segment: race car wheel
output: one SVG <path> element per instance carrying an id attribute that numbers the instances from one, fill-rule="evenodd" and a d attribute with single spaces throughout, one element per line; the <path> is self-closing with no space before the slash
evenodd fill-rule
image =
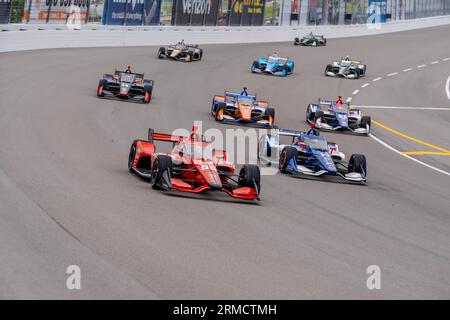
<path id="1" fill-rule="evenodd" d="M 247 164 L 242 167 L 239 175 L 238 184 L 240 187 L 244 187 L 255 188 L 255 184 L 256 186 L 258 194 L 259 193 L 261 189 L 260 184 L 260 170 L 258 166 L 256 165 L 251 165 Z"/>
<path id="2" fill-rule="evenodd" d="M 192 55 L 190 51 L 186 56 L 185 58 L 185 62 L 192 62 Z"/>
<path id="3" fill-rule="evenodd" d="M 360 154 L 353 154 L 350 158 L 348 165 L 348 173 L 350 173 L 354 172 L 359 173 L 366 177 L 367 173 L 366 164 L 366 159 L 364 155 Z"/>
<path id="4" fill-rule="evenodd" d="M 151 99 L 151 92 L 152 92 L 151 88 L 146 90 L 145 90 L 143 102 L 145 103 L 149 103 Z"/>
<path id="5" fill-rule="evenodd" d="M 200 49 L 199 52 L 199 60 L 201 60 L 203 55 L 203 49 Z"/>
<path id="6" fill-rule="evenodd" d="M 173 167 L 172 160 L 170 156 L 164 155 L 158 155 L 154 161 L 152 166 L 151 177 L 152 188 L 159 190 L 167 190 L 171 189 L 171 179 Z"/>
<path id="7" fill-rule="evenodd" d="M 328 76 L 328 72 L 331 72 L 332 70 L 332 66 L 331 65 L 327 65 L 325 71 L 325 76 Z"/>
<path id="8" fill-rule="evenodd" d="M 282 76 L 285 77 L 287 76 L 289 71 L 289 67 L 285 65 L 284 67 L 283 65 L 282 72 Z"/>
<path id="9" fill-rule="evenodd" d="M 134 172 L 133 167 L 135 157 L 136 153 L 136 141 L 134 141 L 130 148 L 128 163 L 128 170 L 132 173 Z"/>
<path id="10" fill-rule="evenodd" d="M 316 111 L 314 115 L 314 123 L 316 124 L 319 119 L 323 124 L 324 120 L 324 115 L 323 111 Z"/>
<path id="11" fill-rule="evenodd" d="M 300 40 L 297 36 L 294 40 L 294 45 L 298 46 L 300 44 Z"/>
<path id="12" fill-rule="evenodd" d="M 97 90 L 97 96 L 100 97 L 104 97 L 103 89 L 103 85 L 100 83 Z"/>
<path id="13" fill-rule="evenodd" d="M 226 104 L 222 102 L 219 102 L 217 105 L 217 107 L 215 115 L 215 120 L 218 121 L 223 121 L 225 111 L 226 107 Z"/>
<path id="14" fill-rule="evenodd" d="M 360 127 L 362 128 L 366 128 L 368 127 L 370 131 L 371 123 L 371 117 L 369 116 L 363 116 L 361 119 Z M 368 131 L 367 133 L 369 133 Z"/>
<path id="15" fill-rule="evenodd" d="M 148 130 L 148 134 L 147 141 L 151 143 L 155 142 L 153 140 L 154 129 L 153 128 L 149 128 Z"/>
<path id="16" fill-rule="evenodd" d="M 275 118 L 275 110 L 272 108 L 266 108 L 264 112 L 264 116 L 269 122 L 271 127 L 273 126 Z"/>
<path id="17" fill-rule="evenodd" d="M 285 147 L 284 147 L 280 155 L 279 164 L 279 171 L 283 173 L 288 173 L 286 170 L 287 167 L 289 162 L 292 158 L 296 159 L 298 153 L 296 148 L 295 147 L 287 146 Z"/>
<path id="18" fill-rule="evenodd" d="M 358 68 L 354 69 L 356 70 L 352 70 L 352 72 L 354 75 L 354 79 L 359 79 L 360 77 L 360 69 Z"/>
<path id="19" fill-rule="evenodd" d="M 261 70 L 261 66 L 258 61 L 254 61 L 252 65 L 251 70 L 252 72 L 256 72 L 256 70 Z"/>
<path id="20" fill-rule="evenodd" d="M 164 47 L 160 47 L 158 51 L 158 57 L 159 59 L 163 59 L 165 56 L 166 55 L 166 51 Z"/>

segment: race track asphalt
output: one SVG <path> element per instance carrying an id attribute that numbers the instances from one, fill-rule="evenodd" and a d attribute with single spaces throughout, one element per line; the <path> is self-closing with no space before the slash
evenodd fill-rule
<path id="1" fill-rule="evenodd" d="M 347 97 L 366 83 L 371 83 L 353 97 L 353 104 L 371 106 L 413 106 L 450 108 L 450 103 L 445 94 L 445 82 L 450 74 L 450 61 L 441 60 L 450 57 L 450 41 L 436 41 L 449 38 L 450 26 L 377 36 L 330 40 L 325 48 L 298 48 L 291 43 L 232 45 L 205 45 L 204 61 L 189 64 L 157 60 L 155 47 L 121 48 L 62 49 L 4 53 L 0 55 L 0 237 L 0 298 L 36 298 L 77 299 L 87 298 L 210 299 L 255 299 L 352 298 L 373 299 L 450 298 L 450 177 L 399 155 L 369 137 L 324 132 L 345 154 L 364 153 L 368 161 L 368 184 L 363 186 L 277 175 L 262 177 L 262 202 L 243 203 L 217 193 L 193 196 L 175 192 L 163 193 L 152 190 L 146 182 L 130 174 L 126 168 L 129 146 L 133 139 L 146 137 L 147 127 L 169 133 L 178 128 L 190 128 L 195 120 L 202 120 L 204 128 L 233 128 L 214 122 L 209 113 L 211 98 L 225 89 L 240 90 L 244 85 L 276 107 L 276 123 L 282 128 L 307 129 L 304 119 L 306 105 L 320 97 L 332 99 L 340 94 Z M 366 109 L 374 119 L 407 135 L 445 149 L 450 149 L 450 111 Z M 129 64 L 155 81 L 154 99 L 148 105 L 96 98 L 95 92 L 100 76 Z M 252 61 L 274 51 L 296 60 L 296 72 L 286 79 L 249 73 Z M 323 77 L 327 62 L 346 55 L 362 59 L 368 66 L 368 76 L 357 80 L 344 80 Z M 373 125 L 373 134 L 400 151 L 433 150 Z M 81 267 L 82 290 L 66 290 L 66 267 L 77 264 Z M 366 269 L 370 264 L 381 267 L 381 290 L 368 290 Z M 422 155 L 417 158 L 446 172 L 450 171 L 450 156 Z M 401 72 L 407 67 L 415 67 L 411 72 Z M 389 77 L 385 75 L 399 71 L 399 75 Z"/>

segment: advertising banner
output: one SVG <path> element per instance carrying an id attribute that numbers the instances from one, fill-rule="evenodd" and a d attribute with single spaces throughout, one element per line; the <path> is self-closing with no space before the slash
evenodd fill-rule
<path id="1" fill-rule="evenodd" d="M 369 20 L 367 21 L 370 23 L 376 24 L 377 23 L 385 23 L 386 21 L 387 7 L 387 0 L 369 0 L 368 13 Z"/>
<path id="2" fill-rule="evenodd" d="M 161 0 L 105 0 L 102 21 L 103 24 L 110 25 L 158 25 L 159 23 Z"/>
<path id="3" fill-rule="evenodd" d="M 242 25 L 246 26 L 253 25 L 258 26 L 263 24 L 264 12 L 265 0 L 233 0 L 231 3 L 230 25 Z"/>
<path id="4" fill-rule="evenodd" d="M 22 22 L 37 23 L 66 23 L 68 16 L 76 11 L 77 16 L 81 23 L 85 23 L 88 13 L 88 9 L 90 5 L 90 0 L 25 0 Z"/>
<path id="5" fill-rule="evenodd" d="M 174 19 L 175 25 L 181 25 L 179 26 L 188 25 L 198 26 L 203 25 L 215 25 L 217 20 L 218 14 L 219 4 L 220 0 L 176 0 L 175 14 Z"/>
<path id="6" fill-rule="evenodd" d="M 5 24 L 9 23 L 9 20 L 11 12 L 11 1 L 13 0 L 0 0 L 0 24 Z"/>

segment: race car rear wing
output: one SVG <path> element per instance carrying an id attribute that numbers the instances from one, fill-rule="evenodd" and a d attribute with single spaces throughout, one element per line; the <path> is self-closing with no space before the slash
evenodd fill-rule
<path id="1" fill-rule="evenodd" d="M 236 98 L 243 97 L 256 100 L 256 95 L 245 95 L 238 93 L 231 92 L 227 91 L 225 91 L 225 96 L 230 96 L 228 97 Z"/>
<path id="2" fill-rule="evenodd" d="M 184 136 L 176 136 L 169 134 L 159 133 L 155 133 L 151 127 L 148 131 L 148 141 L 154 141 L 152 140 L 163 141 L 171 142 L 175 143 L 184 140 L 194 140 L 204 142 L 208 142 L 203 135 L 199 136 L 197 133 L 197 127 L 193 126 L 192 130 L 188 137 Z"/>
<path id="3" fill-rule="evenodd" d="M 286 129 L 278 129 L 276 131 L 279 136 L 284 136 L 297 137 L 305 133 L 303 132 L 294 130 Z"/>

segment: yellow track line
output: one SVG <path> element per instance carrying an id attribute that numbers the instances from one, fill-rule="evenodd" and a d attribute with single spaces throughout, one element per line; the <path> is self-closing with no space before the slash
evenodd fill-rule
<path id="1" fill-rule="evenodd" d="M 450 153 L 448 152 L 442 152 L 424 151 L 405 151 L 407 152 L 402 152 L 403 154 L 408 155 L 431 155 L 446 156 L 450 156 Z"/>
<path id="2" fill-rule="evenodd" d="M 443 153 L 450 153 L 450 150 L 436 146 L 418 139 L 412 137 L 400 132 L 385 125 L 377 121 L 373 120 L 372 119 L 372 123 L 386 130 L 404 138 L 417 143 L 431 148 L 442 152 Z"/>

